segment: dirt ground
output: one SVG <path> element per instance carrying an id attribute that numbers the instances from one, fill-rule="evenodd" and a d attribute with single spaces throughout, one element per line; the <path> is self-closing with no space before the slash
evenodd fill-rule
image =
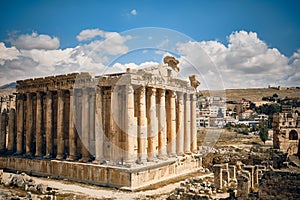
<path id="1" fill-rule="evenodd" d="M 124 191 L 116 189 L 96 186 L 78 183 L 65 180 L 58 180 L 43 178 L 33 177 L 36 183 L 42 183 L 54 188 L 59 188 L 59 194 L 57 199 L 105 199 L 156 199 L 166 199 L 180 184 L 180 182 L 187 178 L 201 176 L 199 177 L 213 176 L 213 174 L 209 172 L 205 173 L 200 173 L 175 179 L 171 181 L 141 191 L 135 192 Z M 254 150 L 253 148 L 269 147 L 271 143 L 263 144 L 258 137 L 250 137 L 230 132 L 220 130 L 216 132 L 203 132 L 198 134 L 198 145 L 209 144 L 214 149 L 218 151 L 218 153 L 208 153 L 203 160 L 204 167 L 210 168 L 214 162 L 219 159 L 220 162 L 229 157 L 237 156 L 236 160 L 245 155 L 245 159 L 249 159 L 249 152 Z M 26 192 L 2 186 L 0 186 L 0 194 L 9 192 L 13 193 L 17 193 L 22 196 L 26 196 Z"/>

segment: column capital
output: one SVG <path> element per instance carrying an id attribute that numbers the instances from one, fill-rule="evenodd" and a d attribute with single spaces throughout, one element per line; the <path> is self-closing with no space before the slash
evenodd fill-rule
<path id="1" fill-rule="evenodd" d="M 17 100 L 25 100 L 25 95 L 23 94 L 18 93 L 17 96 Z"/>
<path id="2" fill-rule="evenodd" d="M 197 99 L 196 95 L 197 94 L 193 93 L 191 95 L 191 100 L 196 101 Z"/>
<path id="3" fill-rule="evenodd" d="M 61 97 L 64 95 L 64 91 L 62 90 L 57 90 L 57 94 L 60 98 Z"/>
<path id="4" fill-rule="evenodd" d="M 36 92 L 36 97 L 39 98 L 42 96 L 42 92 L 38 92 L 40 91 Z"/>
<path id="5" fill-rule="evenodd" d="M 98 85 L 96 89 L 96 92 L 102 92 L 103 90 L 103 88 L 102 87 Z"/>
<path id="6" fill-rule="evenodd" d="M 147 89 L 143 86 L 141 86 L 136 90 L 138 95 L 141 96 L 141 95 L 145 95 L 145 90 Z"/>
<path id="7" fill-rule="evenodd" d="M 155 96 L 156 94 L 156 88 L 147 88 L 147 95 L 151 96 L 151 95 Z"/>
<path id="8" fill-rule="evenodd" d="M 125 85 L 126 92 L 129 93 L 134 93 L 134 90 L 132 85 L 130 84 L 126 84 L 128 85 Z"/>
<path id="9" fill-rule="evenodd" d="M 182 92 L 177 92 L 178 101 L 179 100 L 183 100 L 183 97 L 184 93 Z"/>
<path id="10" fill-rule="evenodd" d="M 171 98 L 176 98 L 176 96 L 177 96 L 175 91 L 171 90 L 168 90 L 168 93 Z"/>
<path id="11" fill-rule="evenodd" d="M 49 90 L 46 92 L 46 96 L 52 96 L 53 92 Z"/>
<path id="12" fill-rule="evenodd" d="M 185 100 L 188 101 L 190 101 L 191 97 L 191 95 L 187 93 L 185 96 Z"/>
<path id="13" fill-rule="evenodd" d="M 74 96 L 74 90 L 72 89 L 69 90 L 69 95 L 72 96 Z"/>
<path id="14" fill-rule="evenodd" d="M 165 89 L 157 89 L 157 95 L 160 97 L 165 97 Z"/>

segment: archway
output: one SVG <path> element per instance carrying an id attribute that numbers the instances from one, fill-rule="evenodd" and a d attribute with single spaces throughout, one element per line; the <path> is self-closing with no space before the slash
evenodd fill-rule
<path id="1" fill-rule="evenodd" d="M 289 140 L 298 140 L 298 134 L 296 130 L 291 130 L 289 133 Z"/>

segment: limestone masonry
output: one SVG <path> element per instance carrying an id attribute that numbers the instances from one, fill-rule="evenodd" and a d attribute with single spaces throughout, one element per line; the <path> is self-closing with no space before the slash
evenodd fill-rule
<path id="1" fill-rule="evenodd" d="M 278 149 L 283 152 L 287 152 L 289 155 L 296 154 L 297 154 L 300 137 L 300 116 L 298 116 L 298 114 L 293 112 L 291 106 L 282 106 L 282 111 L 283 112 L 274 114 L 273 119 L 273 125 L 272 123 L 274 133 L 273 134 L 273 148 Z"/>
<path id="2" fill-rule="evenodd" d="M 0 152 L 1 156 L 0 168 L 23 171 L 35 174 L 69 179 L 97 184 L 135 189 L 183 174 L 195 171 L 201 166 L 201 160 L 198 154 L 197 147 L 196 112 L 196 87 L 200 84 L 195 75 L 190 76 L 190 82 L 179 79 L 178 74 L 179 69 L 177 59 L 169 56 L 164 59 L 165 64 L 141 69 L 129 69 L 124 73 L 112 74 L 93 77 L 88 73 L 78 73 L 17 81 L 16 92 L 16 110 L 13 105 L 15 101 L 11 100 L 11 106 L 0 110 L 6 116 L 1 118 Z"/>

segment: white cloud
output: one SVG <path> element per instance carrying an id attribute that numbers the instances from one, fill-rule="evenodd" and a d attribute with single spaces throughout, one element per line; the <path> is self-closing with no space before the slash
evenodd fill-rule
<path id="1" fill-rule="evenodd" d="M 137 16 L 137 11 L 138 10 L 134 9 L 133 10 L 132 9 L 130 13 L 135 16 L 136 14 Z"/>
<path id="2" fill-rule="evenodd" d="M 176 45 L 179 57 L 180 77 L 185 78 L 190 74 L 198 74 L 201 82 L 200 89 L 219 89 L 223 87 L 221 80 L 223 80 L 226 88 L 265 87 L 269 85 L 294 86 L 299 86 L 300 78 L 300 49 L 289 58 L 280 53 L 278 49 L 270 47 L 253 32 L 240 31 L 234 32 L 228 36 L 228 46 L 218 41 L 205 41 L 180 43 Z M 12 47 L 7 47 L 4 43 L 0 42 L 0 85 L 21 79 L 69 73 L 79 71 L 90 71 L 96 74 L 108 73 L 124 71 L 129 68 L 145 67 L 158 64 L 154 62 L 146 62 L 139 65 L 135 63 L 131 63 L 123 64 L 117 63 L 112 67 L 106 67 L 115 59 L 124 54 L 128 53 L 130 49 L 127 45 L 127 41 L 132 39 L 132 36 L 125 36 L 115 32 L 108 32 L 98 29 L 89 29 L 81 31 L 77 38 L 78 41 L 84 41 L 86 42 L 73 48 L 59 49 L 59 38 L 43 35 L 39 35 L 35 33 L 28 35 L 21 35 L 12 41 Z M 163 40 L 162 46 L 167 45 L 169 41 Z M 166 52 L 161 51 L 161 56 L 167 55 Z"/>
<path id="3" fill-rule="evenodd" d="M 295 69 L 295 66 L 289 64 L 289 58 L 280 53 L 277 48 L 269 48 L 266 43 L 258 38 L 257 34 L 253 32 L 239 31 L 231 34 L 228 38 L 228 44 L 227 46 L 217 41 L 211 41 L 191 42 L 182 44 L 178 44 L 178 51 L 183 54 L 185 59 L 192 62 L 196 67 L 198 65 L 200 70 L 207 82 L 214 81 L 211 76 L 207 73 L 209 68 L 213 68 L 213 64 L 209 63 L 200 50 L 199 54 L 199 47 L 203 49 L 207 54 L 216 67 L 215 72 L 219 71 L 226 88 L 257 87 L 265 87 L 271 84 L 281 84 L 285 85 L 288 83 L 284 80 L 291 75 Z M 294 85 L 297 83 L 288 82 Z"/>
<path id="4" fill-rule="evenodd" d="M 82 41 L 86 40 L 90 40 L 98 36 L 100 37 L 104 37 L 105 35 L 104 31 L 97 29 L 87 29 L 82 31 L 81 31 L 79 35 L 76 36 L 77 40 L 81 42 Z"/>
<path id="5" fill-rule="evenodd" d="M 11 48 L 6 47 L 4 43 L 0 43 L 0 85 L 21 79 L 53 75 L 82 71 L 95 72 L 97 75 L 107 71 L 109 62 L 121 55 L 127 53 L 128 49 L 125 42 L 131 38 L 130 36 L 123 36 L 118 33 L 112 32 L 107 32 L 98 30 L 98 35 L 101 32 L 102 39 L 89 41 L 88 43 L 82 44 L 73 48 L 59 49 L 41 48 L 23 48 L 19 49 L 15 46 L 9 47 Z M 86 31 L 85 34 L 79 34 L 81 39 L 91 39 L 93 35 L 95 36 L 96 31 L 92 34 L 86 34 L 90 31 Z M 35 34 L 32 38 L 43 38 Z M 20 36 L 18 39 L 25 38 Z M 21 43 L 13 43 L 18 45 Z"/>
<path id="6" fill-rule="evenodd" d="M 52 37 L 48 35 L 42 34 L 38 34 L 35 32 L 33 32 L 30 36 L 29 34 L 21 35 L 14 39 L 15 38 L 10 38 L 10 41 L 12 45 L 19 49 L 23 49 L 27 50 L 34 49 L 40 49 L 51 50 L 56 49 L 59 47 L 60 43 L 59 39 L 56 37 Z"/>
<path id="7" fill-rule="evenodd" d="M 18 50 L 15 47 L 7 48 L 3 42 L 0 42 L 0 65 L 3 65 L 6 60 L 11 60 L 16 59 L 19 54 L 20 54 Z"/>

